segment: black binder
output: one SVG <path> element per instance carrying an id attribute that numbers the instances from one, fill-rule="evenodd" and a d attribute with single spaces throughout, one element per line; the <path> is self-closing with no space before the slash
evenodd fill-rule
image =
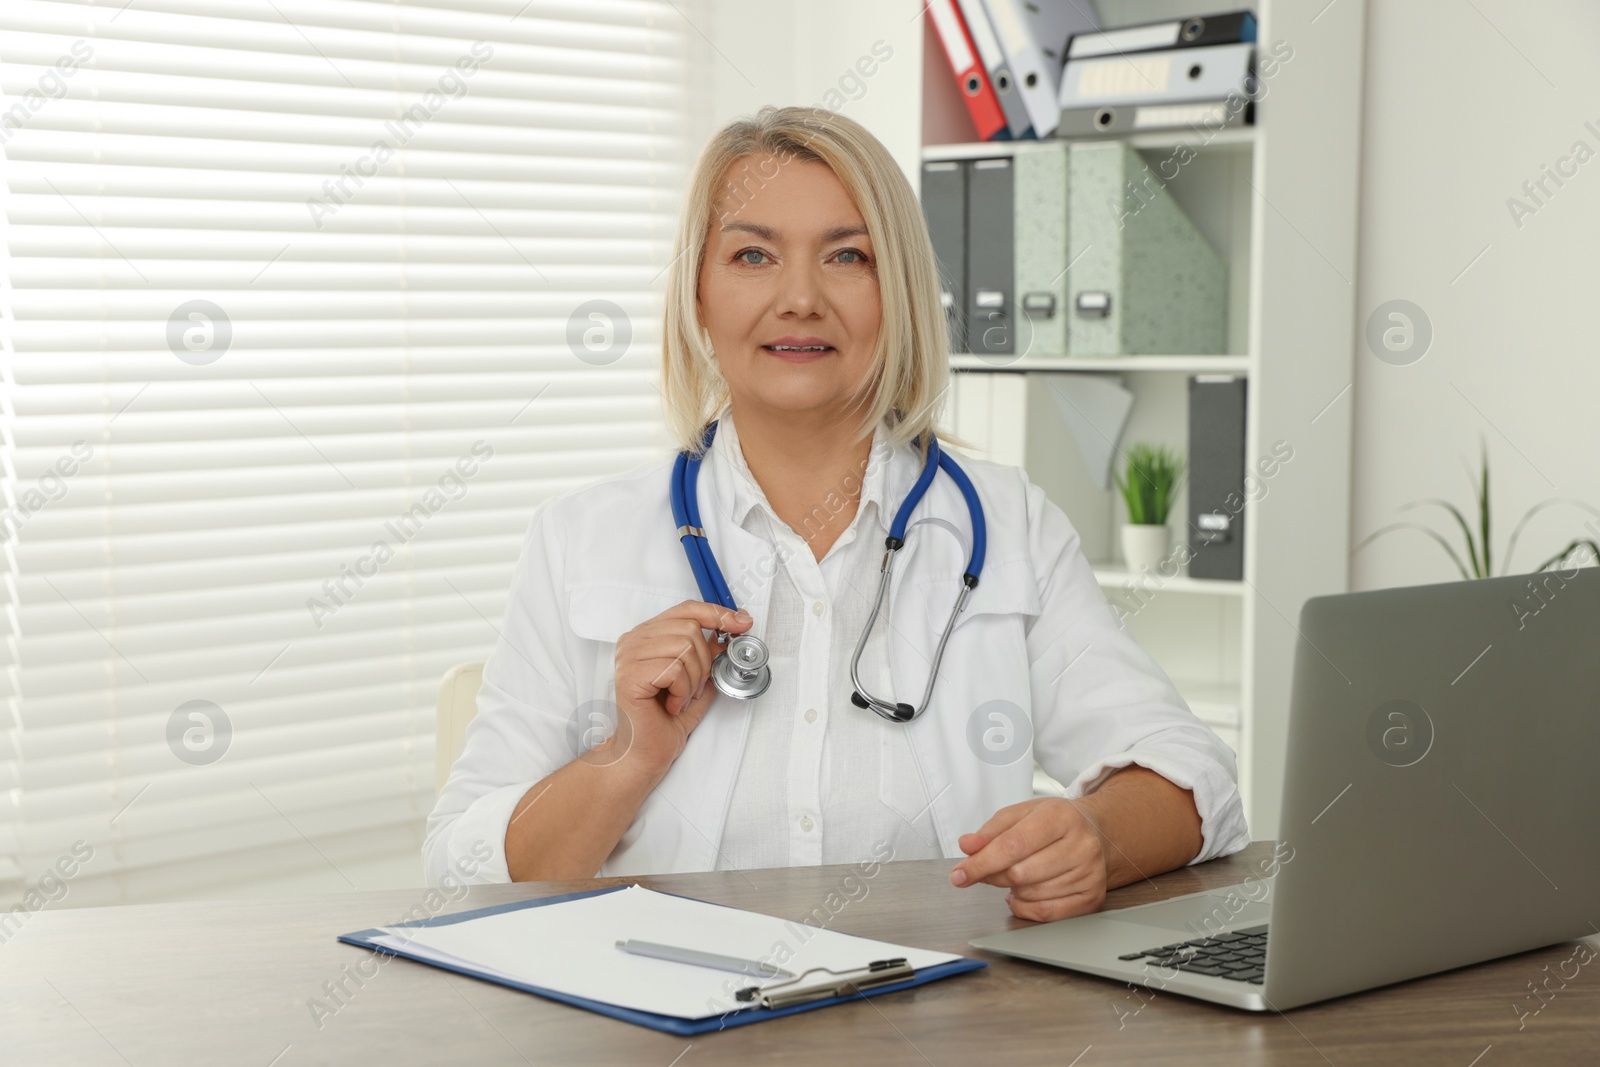
<path id="1" fill-rule="evenodd" d="M 1014 259 L 1014 169 L 1011 157 L 971 160 L 967 165 L 967 257 L 966 294 L 968 351 L 975 354 L 1010 354 L 1016 352 L 1013 319 Z"/>
<path id="2" fill-rule="evenodd" d="M 932 242 L 949 332 L 950 352 L 966 353 L 966 260 L 967 222 L 966 165 L 961 161 L 924 162 L 922 169 L 921 203 Z"/>
<path id="3" fill-rule="evenodd" d="M 1189 577 L 1236 580 L 1243 578 L 1244 545 L 1246 378 L 1226 375 L 1196 375 L 1189 379 L 1189 480 L 1188 489 Z"/>

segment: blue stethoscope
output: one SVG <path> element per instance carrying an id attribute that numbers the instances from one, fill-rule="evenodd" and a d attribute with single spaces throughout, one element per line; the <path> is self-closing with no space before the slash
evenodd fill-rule
<path id="1" fill-rule="evenodd" d="M 948 638 L 970 592 L 978 585 L 986 548 L 986 527 L 982 506 L 969 478 L 931 434 L 923 470 L 896 514 L 890 530 L 871 613 L 851 659 L 852 703 L 895 722 L 907 723 L 927 708 Z M 960 490 L 969 511 L 973 534 L 972 550 L 958 597 L 940 638 L 920 705 L 914 706 L 870 696 L 859 676 L 859 663 L 868 638 L 882 608 L 890 580 L 895 553 L 903 546 L 908 520 L 935 477 L 938 468 L 944 469 Z M 701 459 L 714 438 L 718 421 L 712 420 L 703 434 L 701 458 L 680 451 L 675 461 L 671 486 L 671 505 L 675 524 L 704 601 L 738 611 L 700 523 L 696 488 Z M 736 699 L 754 699 L 770 685 L 769 652 L 763 640 L 750 634 L 735 636 L 720 630 L 716 641 L 725 647 L 712 663 L 712 679 L 718 690 Z"/>

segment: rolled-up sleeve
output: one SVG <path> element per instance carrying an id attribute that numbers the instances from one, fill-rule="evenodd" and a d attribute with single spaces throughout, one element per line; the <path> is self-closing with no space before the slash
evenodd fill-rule
<path id="1" fill-rule="evenodd" d="M 1066 786 L 1068 798 L 1090 793 L 1115 771 L 1133 764 L 1150 769 L 1192 794 L 1202 822 L 1202 846 L 1193 863 L 1237 852 L 1250 842 L 1238 788 L 1235 754 L 1188 706 L 1164 671 L 1127 631 L 1112 610 L 1082 550 L 1080 538 L 1067 516 L 1033 483 L 1026 484 L 1030 547 L 1040 588 L 1041 611 L 1028 622 L 1027 638 L 1034 709 L 1035 753 L 1044 770 Z"/>
<path id="2" fill-rule="evenodd" d="M 539 506 L 531 520 L 514 574 L 497 642 L 485 663 L 476 715 L 467 728 L 463 747 L 428 818 L 423 851 L 424 874 L 432 885 L 449 875 L 463 882 L 509 882 L 510 878 L 505 851 L 505 834 L 515 806 L 528 789 L 572 759 L 567 740 L 569 716 L 577 701 L 561 592 L 562 544 L 555 530 L 553 499 Z"/>

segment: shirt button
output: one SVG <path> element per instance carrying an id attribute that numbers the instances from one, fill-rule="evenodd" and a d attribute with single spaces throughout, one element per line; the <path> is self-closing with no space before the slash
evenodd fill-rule
<path id="1" fill-rule="evenodd" d="M 815 708 L 805 710 L 804 717 L 807 723 L 815 723 L 817 716 L 817 712 Z"/>
<path id="2" fill-rule="evenodd" d="M 808 833 L 812 831 L 814 824 L 812 820 L 809 816 L 802 816 L 800 823 L 801 828 L 803 831 Z"/>
<path id="3" fill-rule="evenodd" d="M 815 615 L 820 616 L 822 615 L 825 609 L 824 605 L 822 601 L 815 601 L 812 606 L 812 610 Z"/>

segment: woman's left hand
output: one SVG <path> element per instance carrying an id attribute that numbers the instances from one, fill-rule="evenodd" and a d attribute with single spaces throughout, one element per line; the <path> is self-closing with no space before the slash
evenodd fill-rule
<path id="1" fill-rule="evenodd" d="M 1035 921 L 1052 921 L 1099 910 L 1105 898 L 1109 879 L 1105 840 L 1075 803 L 1062 798 L 1048 797 L 1029 800 L 1002 808 L 976 832 L 961 836 L 957 844 L 969 857 L 954 867 L 949 880 L 959 887 L 981 882 L 1011 889 L 1006 899 L 1014 916 Z"/>

